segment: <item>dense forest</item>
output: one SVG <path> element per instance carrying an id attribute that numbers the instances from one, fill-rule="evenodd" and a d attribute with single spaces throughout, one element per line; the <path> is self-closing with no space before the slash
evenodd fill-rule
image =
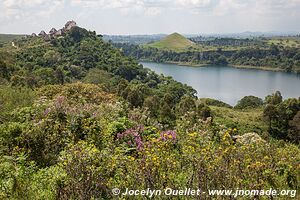
<path id="1" fill-rule="evenodd" d="M 152 58 L 161 61 L 177 57 L 180 62 L 187 57 L 200 56 L 195 52 L 184 53 L 158 52 L 154 49 L 145 50 L 133 45 L 123 45 L 116 48 L 95 33 L 79 27 L 74 27 L 64 35 L 47 41 L 40 37 L 28 37 L 14 41 L 15 47 L 6 42 L 0 50 L 0 199 L 106 199 L 119 198 L 112 194 L 112 188 L 118 188 L 124 192 L 125 188 L 144 189 L 163 189 L 167 187 L 180 189 L 189 188 L 200 188 L 204 191 L 212 189 L 240 188 L 261 190 L 270 188 L 279 189 L 299 190 L 300 184 L 300 99 L 291 99 L 283 100 L 279 91 L 262 99 L 252 96 L 246 96 L 234 107 L 213 99 L 198 99 L 195 90 L 168 77 L 156 74 L 138 63 L 130 54 L 137 58 Z M 227 62 L 228 57 L 221 51 L 207 56 L 217 55 L 219 62 Z M 280 50 L 276 55 L 283 55 L 294 60 L 298 52 L 284 53 Z M 203 194 L 202 199 L 215 199 L 220 197 Z M 266 50 L 266 54 L 277 62 L 271 50 Z M 220 199 L 234 199 L 229 194 Z M 234 58 L 235 53 L 231 53 L 230 58 Z"/>
<path id="2" fill-rule="evenodd" d="M 114 45 L 118 48 L 122 49 L 125 55 L 133 57 L 140 60 L 144 60 L 160 62 L 171 62 L 184 63 L 194 65 L 204 64 L 211 65 L 225 65 L 252 66 L 263 69 L 267 68 L 277 70 L 282 70 L 288 72 L 293 72 L 300 73 L 300 48 L 291 46 L 285 46 L 278 44 L 265 45 L 265 43 L 244 39 L 218 39 L 206 41 L 197 41 L 195 38 L 194 40 L 203 50 L 196 50 L 178 52 L 169 50 L 168 51 L 155 48 L 151 48 L 138 45 L 123 43 L 115 43 Z"/>

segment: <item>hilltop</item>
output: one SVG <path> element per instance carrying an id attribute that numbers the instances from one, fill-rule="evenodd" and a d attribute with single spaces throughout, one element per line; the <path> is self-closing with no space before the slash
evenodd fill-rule
<path id="1" fill-rule="evenodd" d="M 171 34 L 159 41 L 152 43 L 146 45 L 146 47 L 152 47 L 160 49 L 178 51 L 184 51 L 192 49 L 196 49 L 198 48 L 196 44 L 188 39 L 186 38 L 182 35 L 178 33 L 175 33 Z"/>

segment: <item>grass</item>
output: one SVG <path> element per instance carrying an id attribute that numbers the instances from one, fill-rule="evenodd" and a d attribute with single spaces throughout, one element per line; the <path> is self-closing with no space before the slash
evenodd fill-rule
<path id="1" fill-rule="evenodd" d="M 193 42 L 189 40 L 183 36 L 177 33 L 172 33 L 174 34 L 169 35 L 165 38 L 159 41 L 145 45 L 147 47 L 151 47 L 166 50 L 178 51 L 199 50 L 199 47 Z"/>
<path id="2" fill-rule="evenodd" d="M 261 109 L 256 109 L 240 110 L 222 107 L 210 106 L 212 110 L 215 122 L 220 124 L 224 124 L 226 127 L 231 128 L 236 128 L 239 130 L 239 134 L 243 134 L 251 132 L 255 132 L 264 137 L 267 135 L 267 124 L 264 122 L 263 117 L 263 110 Z"/>

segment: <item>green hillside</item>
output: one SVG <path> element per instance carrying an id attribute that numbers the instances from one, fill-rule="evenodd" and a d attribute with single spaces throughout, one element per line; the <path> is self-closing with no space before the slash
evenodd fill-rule
<path id="1" fill-rule="evenodd" d="M 146 47 L 150 47 L 167 50 L 180 51 L 184 51 L 188 50 L 197 49 L 198 48 L 196 44 L 178 33 L 174 33 L 170 35 L 169 35 L 161 40 L 153 43 L 147 44 Z"/>

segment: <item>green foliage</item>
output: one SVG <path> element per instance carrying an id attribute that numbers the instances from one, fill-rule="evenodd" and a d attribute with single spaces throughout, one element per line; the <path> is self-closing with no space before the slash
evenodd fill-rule
<path id="1" fill-rule="evenodd" d="M 253 96 L 246 96 L 244 97 L 240 100 L 239 100 L 237 104 L 234 108 L 239 109 L 256 108 L 261 107 L 263 104 L 263 100 L 257 97 Z"/>
<path id="2" fill-rule="evenodd" d="M 265 103 L 268 104 L 277 105 L 281 103 L 283 99 L 281 93 L 278 91 L 277 90 L 274 94 L 270 95 L 268 95 L 265 99 Z"/>
<path id="3" fill-rule="evenodd" d="M 177 113 L 178 115 L 182 115 L 190 111 L 195 111 L 196 109 L 196 103 L 194 98 L 187 96 L 183 96 L 185 97 L 182 97 L 180 102 L 178 103 L 177 108 L 176 107 Z"/>
<path id="4" fill-rule="evenodd" d="M 109 175 L 108 170 L 104 168 L 107 157 L 107 155 L 102 153 L 94 146 L 90 144 L 84 142 L 80 142 L 75 145 L 70 145 L 66 151 L 62 152 L 60 159 L 60 164 L 64 170 L 66 174 L 66 179 L 60 186 L 58 190 L 57 197 L 59 199 L 84 199 L 103 198 L 107 198 L 110 196 L 105 177 Z"/>
<path id="5" fill-rule="evenodd" d="M 264 115 L 268 122 L 269 126 L 269 132 L 273 137 L 281 139 L 290 141 L 296 143 L 300 143 L 299 136 L 299 130 L 295 124 L 298 120 L 298 116 L 297 114 L 300 110 L 300 101 L 296 99 L 288 99 L 282 102 L 282 97 L 279 91 L 275 93 L 266 97 L 267 104 L 264 110 Z"/>
<path id="6" fill-rule="evenodd" d="M 115 84 L 116 80 L 115 81 L 112 77 L 114 76 L 112 74 L 106 71 L 95 68 L 91 69 L 90 69 L 87 74 L 83 80 L 84 82 L 94 84 L 100 84 L 105 86 L 106 88 L 111 89 L 112 89 Z"/>
<path id="7" fill-rule="evenodd" d="M 220 124 L 233 129 L 235 128 L 239 130 L 240 133 L 248 133 L 253 132 L 257 133 L 265 138 L 268 138 L 268 128 L 262 117 L 263 115 L 263 110 L 261 109 L 250 109 L 242 110 L 226 108 L 224 107 L 210 106 L 214 120 L 215 123 Z"/>
<path id="8" fill-rule="evenodd" d="M 22 154 L 18 156 L 5 156 L 1 155 L 0 160 L 0 187 L 1 185 L 0 198 L 3 199 L 20 199 L 29 198 L 33 196 L 30 192 L 30 189 L 32 181 L 32 177 L 36 169 L 33 162 L 27 162 L 26 157 Z"/>
<path id="9" fill-rule="evenodd" d="M 150 96 L 145 99 L 144 102 L 143 106 L 149 109 L 150 113 L 152 117 L 156 117 L 158 116 L 159 108 L 160 104 L 159 106 L 160 98 L 158 96 L 154 95 L 152 96 Z"/>
<path id="10" fill-rule="evenodd" d="M 212 115 L 210 107 L 206 106 L 208 105 L 203 104 L 199 104 L 197 107 L 197 111 L 198 115 L 201 119 L 205 120 L 210 117 L 212 117 Z"/>
<path id="11" fill-rule="evenodd" d="M 299 110 L 295 116 L 294 116 L 292 120 L 289 121 L 290 131 L 289 129 L 288 138 L 289 138 L 293 141 L 300 141 L 300 112 Z"/>
<path id="12" fill-rule="evenodd" d="M 8 87 L 10 86 L 1 85 L 0 88 L 0 121 L 1 121 L 5 120 L 6 116 L 7 113 L 19 107 L 24 107 L 28 106 L 32 104 L 35 97 L 35 92 L 29 89 L 30 88 Z"/>
<path id="13" fill-rule="evenodd" d="M 166 184 L 179 188 L 189 187 L 193 188 L 202 185 L 206 188 L 212 188 L 221 185 L 226 188 L 280 188 L 297 190 L 299 185 L 299 166 L 300 152 L 297 146 L 290 144 L 264 140 L 257 134 L 243 134 L 246 133 L 259 132 L 259 128 L 266 129 L 260 119 L 262 111 L 253 110 L 242 111 L 224 107 L 210 107 L 202 103 L 198 103 L 191 96 L 183 96 L 177 104 L 173 95 L 167 92 L 161 99 L 157 96 L 148 96 L 141 107 L 137 108 L 126 107 L 126 102 L 119 103 L 116 96 L 106 92 L 99 85 L 77 83 L 60 86 L 56 85 L 45 86 L 37 91 L 38 96 L 34 104 L 12 111 L 10 120 L 0 125 L 0 139 L 1 159 L 0 170 L 1 198 L 12 199 L 112 199 L 111 189 L 117 187 L 124 191 L 125 187 L 138 189 L 149 188 L 163 189 Z M 291 127 L 289 134 L 294 134 L 297 130 L 298 111 L 298 100 L 291 99 L 279 103 L 289 109 L 285 112 L 291 119 L 289 123 Z M 153 105 L 159 108 L 157 112 L 150 116 L 148 108 Z M 145 90 L 144 86 L 132 84 L 132 87 L 139 87 L 140 92 Z"/>
<path id="14" fill-rule="evenodd" d="M 232 108 L 232 106 L 228 104 L 221 101 L 215 99 L 205 98 L 201 98 L 199 99 L 200 103 L 201 103 L 205 104 L 209 106 L 214 106 L 221 107 Z"/>

